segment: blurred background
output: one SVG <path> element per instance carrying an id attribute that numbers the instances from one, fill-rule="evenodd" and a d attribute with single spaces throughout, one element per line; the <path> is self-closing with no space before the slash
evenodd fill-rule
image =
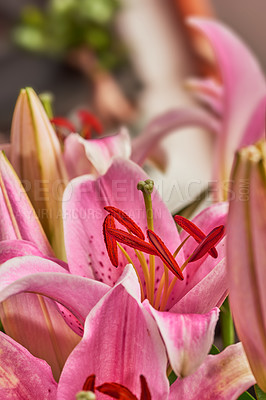
<path id="1" fill-rule="evenodd" d="M 132 135 L 136 135 L 153 117 L 169 109 L 189 105 L 193 102 L 184 87 L 184 79 L 193 76 L 219 76 L 210 50 L 200 37 L 187 28 L 184 21 L 189 14 L 215 18 L 225 23 L 240 35 L 252 49 L 265 71 L 266 67 L 266 54 L 264 50 L 264 18 L 266 7 L 264 0 L 173 0 L 10 0 L 0 1 L 0 143 L 8 140 L 14 106 L 20 89 L 30 85 L 38 94 L 49 91 L 53 94 L 55 115 L 67 117 L 80 108 L 90 110 L 102 123 L 106 133 L 114 131 L 123 124 L 128 126 Z M 161 171 L 147 165 L 146 169 L 164 186 L 162 194 L 170 209 L 186 203 L 189 198 L 200 192 L 211 178 L 210 167 L 212 160 L 212 138 L 208 133 L 193 129 L 186 129 L 170 136 L 165 140 L 160 150 L 167 159 L 167 171 Z"/>

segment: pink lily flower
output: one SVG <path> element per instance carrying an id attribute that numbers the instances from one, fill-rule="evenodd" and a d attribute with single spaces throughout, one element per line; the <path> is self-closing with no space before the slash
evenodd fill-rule
<path id="1" fill-rule="evenodd" d="M 264 211 L 266 206 L 265 175 L 265 158 L 266 144 L 264 139 L 255 145 L 241 149 L 237 155 L 232 177 L 233 183 L 231 188 L 233 196 L 230 201 L 227 250 L 228 264 L 228 273 L 230 285 L 229 298 L 237 333 L 242 342 L 253 373 L 259 385 L 264 392 L 266 391 L 266 346 L 265 342 L 266 332 L 266 298 L 265 293 L 266 269 L 265 262 L 266 258 L 265 249 L 265 239 L 266 220 Z"/>
<path id="2" fill-rule="evenodd" d="M 227 281 L 225 272 L 224 249 L 224 238 L 217 246 L 218 257 L 214 258 L 205 254 L 203 258 L 188 264 L 182 271 L 183 281 L 169 271 L 165 271 L 164 264 L 168 259 L 161 260 L 161 254 L 152 261 L 152 278 L 149 274 L 150 262 L 149 256 L 135 252 L 134 248 L 140 250 L 144 249 L 136 247 L 136 241 L 140 240 L 140 244 L 150 251 L 151 245 L 135 235 L 130 235 L 128 244 L 121 242 L 127 234 L 123 231 L 118 230 L 119 238 L 113 240 L 123 244 L 123 248 L 118 250 L 118 263 L 115 267 L 110 260 L 103 237 L 103 225 L 110 209 L 114 214 L 114 208 L 125 213 L 142 232 L 146 232 L 148 226 L 143 195 L 137 188 L 138 182 L 148 180 L 147 176 L 140 167 L 130 161 L 115 159 L 106 174 L 95 180 L 87 176 L 80 177 L 70 182 L 64 194 L 63 207 L 65 238 L 70 273 L 98 280 L 110 286 L 115 284 L 122 272 L 126 263 L 132 263 L 139 276 L 144 298 L 147 296 L 151 303 L 161 310 L 169 310 L 173 308 L 177 311 L 203 313 L 207 312 L 215 306 L 220 306 L 227 293 Z M 183 246 L 179 245 L 189 236 L 184 230 L 179 237 L 174 220 L 164 204 L 155 189 L 152 194 L 153 222 L 153 232 L 160 237 L 172 255 L 178 247 L 182 247 L 177 256 L 177 266 L 183 266 L 188 257 L 192 255 L 198 244 L 193 237 L 189 238 Z M 194 224 L 202 229 L 203 238 L 216 227 L 225 223 L 227 208 L 227 203 L 218 203 L 206 209 L 193 220 Z M 118 221 L 116 216 L 117 228 L 124 226 Z M 199 293 L 202 293 L 202 301 L 198 302 Z M 110 227 L 106 227 L 110 237 Z M 132 226 L 128 225 L 128 229 L 132 230 Z M 124 224 L 127 219 L 123 216 Z M 117 235 L 116 230 L 111 233 Z"/>
<path id="3" fill-rule="evenodd" d="M 226 199 L 227 195 L 229 178 L 235 151 L 242 147 L 253 143 L 263 137 L 264 131 L 265 110 L 266 102 L 266 86 L 265 77 L 254 56 L 244 43 L 229 29 L 221 24 L 211 20 L 191 18 L 189 24 L 203 34 L 210 43 L 214 51 L 220 71 L 222 82 L 221 86 L 217 83 L 210 80 L 195 80 L 189 81 L 189 85 L 196 90 L 197 96 L 206 104 L 220 117 L 221 125 L 217 137 L 214 155 L 214 169 L 213 178 L 216 185 L 214 196 L 216 200 L 221 200 Z"/>
<path id="4" fill-rule="evenodd" d="M 218 315 L 216 310 L 212 310 L 216 305 L 220 305 L 227 291 L 227 285 L 224 268 L 223 251 L 223 243 L 217 244 L 218 257 L 210 264 L 206 255 L 200 260 L 194 261 L 193 265 L 195 269 L 188 273 L 184 270 L 184 281 L 180 283 L 172 273 L 167 273 L 163 266 L 163 262 L 159 258 L 156 262 L 157 271 L 154 277 L 153 294 L 150 290 L 150 300 L 156 307 L 162 310 L 171 308 L 171 312 L 165 314 L 163 318 L 150 310 L 156 319 L 162 335 L 165 339 L 168 354 L 175 358 L 180 353 L 180 349 L 172 341 L 173 332 L 185 323 L 191 326 L 191 335 L 200 324 L 201 333 L 194 347 L 190 345 L 189 337 L 183 339 L 183 345 L 187 349 L 182 351 L 187 362 L 177 363 L 172 360 L 174 371 L 180 376 L 185 376 L 195 369 L 206 355 L 212 342 L 214 328 Z M 74 189 L 73 198 L 66 202 L 67 207 L 65 211 L 66 219 L 66 247 L 70 260 L 71 267 L 70 272 L 78 275 L 85 276 L 96 285 L 97 280 L 104 283 L 107 290 L 117 282 L 128 260 L 125 256 L 120 257 L 120 266 L 116 269 L 110 263 L 102 235 L 102 226 L 106 213 L 101 204 L 102 200 L 98 198 L 98 192 L 92 201 L 100 201 L 98 205 L 99 209 L 95 208 L 92 213 L 91 205 L 85 196 L 81 203 L 86 206 L 86 211 L 79 207 L 81 214 L 77 213 L 75 196 L 83 195 L 85 186 L 83 183 L 81 191 L 79 187 Z M 46 263 L 54 260 L 44 255 L 30 243 L 21 241 L 15 242 L 1 242 L 0 263 L 10 260 L 8 265 L 15 265 L 14 273 L 9 272 L 1 279 L 5 284 L 10 283 L 11 276 L 13 281 L 19 279 L 20 274 L 25 274 L 35 271 L 36 265 L 40 264 L 40 257 L 45 261 L 51 276 L 51 265 Z M 94 188 L 100 185 L 108 193 L 114 182 L 128 182 L 131 186 L 130 201 L 132 201 L 133 192 L 139 194 L 135 188 L 139 180 L 147 178 L 141 169 L 131 162 L 123 160 L 116 160 L 110 168 L 107 174 L 95 181 L 84 178 L 89 190 L 92 184 Z M 175 246 L 179 246 L 180 240 L 176 227 L 170 214 L 160 199 L 157 193 L 154 193 L 153 203 L 161 213 L 155 221 L 155 227 L 161 225 L 160 221 L 163 221 L 163 229 L 155 230 L 164 236 L 167 232 Z M 206 226 L 206 233 L 212 229 L 214 224 L 224 221 L 226 214 L 226 205 L 217 204 L 196 219 L 196 223 L 208 218 Z M 141 226 L 145 228 L 144 200 L 137 196 L 134 206 L 140 213 Z M 202 245 L 197 246 L 197 241 L 188 239 L 185 250 L 192 254 L 196 247 L 201 257 Z M 36 263 L 30 264 L 27 258 L 25 264 L 20 257 L 27 255 L 37 256 Z M 60 267 L 63 272 L 68 273 L 67 267 L 57 261 L 53 263 L 56 273 Z M 80 228 L 84 222 L 91 225 L 88 236 L 84 230 L 81 234 Z M 68 231 L 76 232 L 75 243 L 74 247 Z M 142 273 L 143 255 L 137 268 L 139 276 Z M 88 254 L 91 260 L 98 260 L 93 271 L 88 259 Z M 80 268 L 80 264 L 85 256 L 84 271 L 87 267 L 87 275 Z M 91 224 L 94 220 L 101 224 L 99 231 Z M 10 237 L 7 239 L 30 239 L 34 244 L 34 238 L 22 237 Z M 184 264 L 186 258 L 182 254 L 183 248 L 179 256 L 179 261 Z M 198 300 L 199 293 L 204 293 L 204 298 L 199 306 Z M 14 318 L 15 322 L 21 310 L 18 304 Z M 48 297 L 59 303 L 61 302 L 50 292 Z M 163 273 L 166 278 L 163 284 L 155 281 L 155 277 L 162 281 Z M 203 349 L 195 358 L 195 350 L 198 346 Z M 213 252 L 214 243 L 210 242 L 210 248 L 204 252 Z M 178 312 L 192 314 L 184 319 Z M 42 295 L 45 293 L 36 291 L 32 288 L 28 291 Z M 96 248 L 94 242 L 91 232 L 95 232 Z M 21 337 L 17 339 L 24 344 L 23 331 Z M 140 282 L 140 288 L 144 288 L 144 278 Z M 6 319 L 6 326 L 11 319 L 7 314 Z M 155 294 L 161 286 L 160 293 L 156 298 Z M 102 215 L 102 221 L 97 215 L 100 211 Z M 31 349 L 33 341 L 26 346 Z M 43 286 L 43 281 L 38 277 L 38 281 Z M 79 333 L 79 324 L 74 332 Z M 171 331 L 165 326 L 172 325 Z M 49 357 L 45 355 L 36 353 L 42 357 Z M 157 254 L 157 250 L 153 247 L 153 252 Z M 163 261 L 171 264 L 167 258 Z M 1 273 L 5 271 L 2 264 Z M 53 275 L 54 285 L 57 281 Z M 25 315 L 29 312 L 26 306 Z M 66 350 L 64 354 L 69 353 L 64 344 Z M 15 285 L 16 291 L 20 287 Z M 11 335 L 16 338 L 15 332 Z M 83 314 L 84 320 L 87 314 Z M 203 316 L 197 314 L 209 314 Z M 110 200 L 106 197 L 105 202 Z M 69 189 L 73 188 L 71 183 Z M 14 291 L 13 295 L 19 293 Z M 66 198 L 70 193 L 66 193 Z M 205 236 L 201 230 L 201 235 Z M 205 295 L 208 291 L 209 296 Z M 120 206 L 119 202 L 115 204 Z M 3 300 L 10 296 L 6 296 Z M 69 326 L 73 328 L 69 322 Z"/>
<path id="5" fill-rule="evenodd" d="M 102 400 L 108 396 L 114 398 L 123 398 L 131 400 L 148 400 L 175 399 L 181 397 L 190 399 L 201 398 L 234 399 L 255 382 L 240 344 L 232 346 L 217 356 L 208 356 L 199 369 L 192 376 L 182 379 L 178 379 L 170 388 L 166 374 L 167 360 L 164 345 L 156 324 L 154 320 L 140 301 L 140 291 L 137 277 L 132 267 L 128 267 L 118 283 L 93 307 L 86 318 L 84 335 L 81 341 L 70 355 L 64 367 L 58 385 L 53 379 L 51 372 L 45 363 L 33 357 L 29 352 L 6 336 L 1 333 L 1 340 L 0 344 L 1 354 L 0 360 L 1 368 L 0 376 L 8 373 L 13 379 L 9 379 L 9 385 L 0 385 L 0 393 L 2 397 L 15 399 L 22 394 L 30 400 L 36 398 L 65 400 L 71 398 L 80 399 L 84 398 Z M 85 278 L 69 276 L 72 280 Z M 71 285 L 67 288 L 71 293 Z M 64 290 L 59 292 L 64 296 Z M 116 311 L 119 303 L 119 312 Z M 44 291 L 46 286 L 42 284 Z"/>

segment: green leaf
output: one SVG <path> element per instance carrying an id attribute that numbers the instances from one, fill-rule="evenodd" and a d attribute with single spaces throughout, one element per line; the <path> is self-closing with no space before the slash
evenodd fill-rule
<path id="1" fill-rule="evenodd" d="M 209 354 L 214 355 L 221 353 L 220 352 L 220 350 L 213 344 L 211 349 L 209 353 Z"/>
<path id="2" fill-rule="evenodd" d="M 255 398 L 247 392 L 245 392 L 240 396 L 239 396 L 238 400 L 253 400 L 251 399 L 255 400 Z"/>
<path id="3" fill-rule="evenodd" d="M 176 381 L 177 377 L 174 372 L 173 370 L 168 377 L 169 383 L 171 385 Z"/>
<path id="4" fill-rule="evenodd" d="M 258 400 L 266 400 L 266 393 L 262 391 L 258 385 L 255 385 L 255 390 L 256 396 Z"/>

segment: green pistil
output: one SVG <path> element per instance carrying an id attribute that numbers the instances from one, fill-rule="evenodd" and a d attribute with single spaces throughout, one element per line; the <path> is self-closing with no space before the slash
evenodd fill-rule
<path id="1" fill-rule="evenodd" d="M 137 185 L 137 189 L 142 191 L 144 199 L 146 212 L 147 222 L 148 229 L 154 231 L 153 212 L 151 196 L 154 186 L 154 181 L 150 179 L 145 180 L 147 181 L 140 181 Z M 151 304 L 153 304 L 154 298 L 155 274 L 155 257 L 151 255 L 149 256 L 150 264 L 150 281 L 151 297 L 150 302 L 151 300 Z"/>
<path id="2" fill-rule="evenodd" d="M 96 400 L 96 396 L 93 392 L 89 391 L 81 391 L 76 394 L 76 400 Z"/>
<path id="3" fill-rule="evenodd" d="M 142 191 L 144 199 L 146 211 L 148 229 L 153 230 L 154 230 L 153 217 L 153 212 L 151 196 L 154 186 L 154 181 L 150 179 L 149 179 L 145 181 L 140 181 L 137 185 L 137 189 Z"/>

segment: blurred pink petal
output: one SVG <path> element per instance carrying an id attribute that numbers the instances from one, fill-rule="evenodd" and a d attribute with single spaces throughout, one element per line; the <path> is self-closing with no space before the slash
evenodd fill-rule
<path id="1" fill-rule="evenodd" d="M 115 156 L 119 156 L 128 159 L 131 153 L 131 146 L 129 134 L 126 128 L 122 128 L 116 135 L 104 137 L 99 139 L 94 139 L 88 140 L 84 139 L 78 134 L 70 134 L 66 139 L 64 143 L 64 160 L 69 176 L 71 179 L 78 176 L 86 174 L 91 174 L 95 176 L 103 175 L 106 172 Z"/>
<path id="2" fill-rule="evenodd" d="M 150 153 L 161 140 L 172 131 L 182 127 L 191 126 L 199 126 L 211 131 L 212 132 L 218 132 L 220 128 L 219 122 L 213 117 L 206 112 L 195 108 L 189 109 L 178 109 L 169 111 L 153 119 L 150 123 L 132 142 L 132 152 L 131 159 L 141 166 Z"/>
<path id="3" fill-rule="evenodd" d="M 264 76 L 255 58 L 251 52 L 236 34 L 232 33 L 230 29 L 215 21 L 202 19 L 190 18 L 188 23 L 203 33 L 210 42 L 214 50 L 221 73 L 224 93 L 223 98 L 223 113 L 221 133 L 217 138 L 215 161 L 214 178 L 218 181 L 219 189 L 217 199 L 224 199 L 224 189 L 222 182 L 227 182 L 229 178 L 235 151 L 239 148 L 242 142 L 249 144 L 253 143 L 258 137 L 262 137 L 264 132 L 264 121 L 261 117 L 253 130 L 252 128 L 247 136 L 246 130 L 258 107 L 261 107 L 261 102 L 265 99 L 266 91 L 266 85 Z M 248 138 L 249 143 L 246 143 Z"/>

